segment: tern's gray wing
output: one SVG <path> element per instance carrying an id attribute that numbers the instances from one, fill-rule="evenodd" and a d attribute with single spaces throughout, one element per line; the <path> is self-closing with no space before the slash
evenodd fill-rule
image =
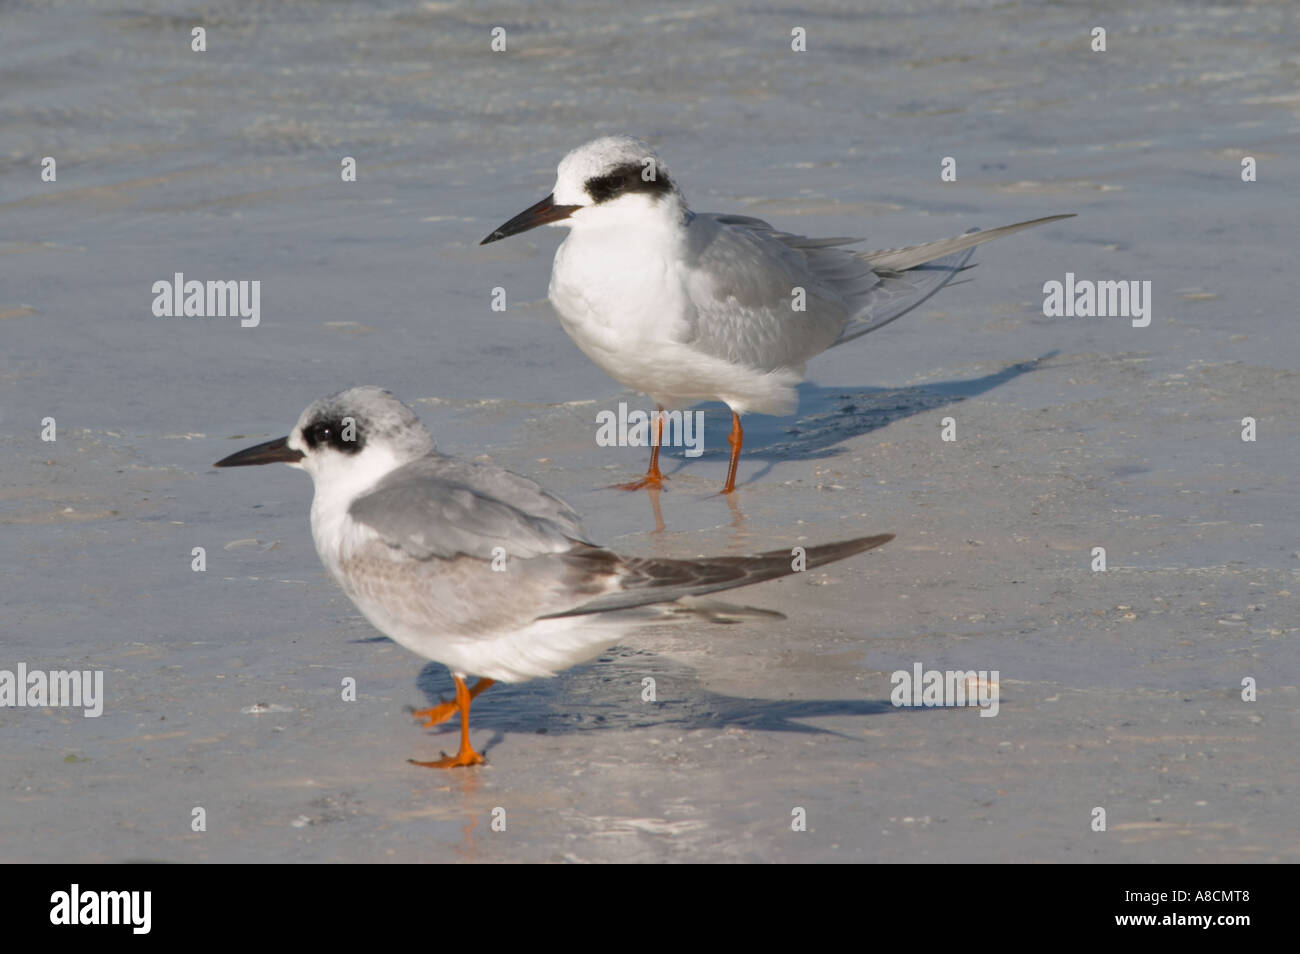
<path id="1" fill-rule="evenodd" d="M 1052 216 L 906 248 L 856 253 L 840 247 L 860 240 L 845 238 L 813 238 L 780 231 L 760 219 L 737 215 L 707 214 L 694 216 L 688 227 L 694 264 L 689 292 L 696 311 L 690 332 L 696 347 L 734 362 L 762 368 L 796 367 L 817 353 L 888 324 L 924 302 L 967 265 L 974 246 L 1027 228 L 1070 216 Z M 791 305 L 795 286 L 805 289 L 805 312 L 797 312 Z"/>
<path id="2" fill-rule="evenodd" d="M 856 309 L 854 315 L 833 344 L 839 345 L 880 328 L 900 318 L 923 303 L 948 284 L 950 280 L 967 267 L 974 250 L 968 249 L 911 268 L 906 271 L 894 272 L 884 269 L 872 269 L 878 282 L 855 299 L 853 304 Z"/>
<path id="3" fill-rule="evenodd" d="M 585 537 L 577 514 L 563 501 L 546 492 L 533 481 L 494 466 L 433 454 L 395 469 L 366 494 L 354 501 L 348 512 L 356 520 L 374 530 L 383 541 L 420 560 L 464 555 L 490 560 L 499 546 L 507 556 L 521 558 L 566 551 Z"/>
<path id="4" fill-rule="evenodd" d="M 705 353 L 739 365 L 761 369 L 796 368 L 833 343 L 851 316 L 848 300 L 836 283 L 854 260 L 852 254 L 832 247 L 846 239 L 803 240 L 808 245 L 800 245 L 762 221 L 742 216 L 696 214 L 687 226 L 688 248 L 687 290 L 690 306 L 680 338 Z M 856 269 L 875 281 L 868 268 L 857 262 Z M 834 255 L 845 259 L 840 268 L 831 267 Z M 802 294 L 802 311 L 796 307 L 796 295 Z"/>

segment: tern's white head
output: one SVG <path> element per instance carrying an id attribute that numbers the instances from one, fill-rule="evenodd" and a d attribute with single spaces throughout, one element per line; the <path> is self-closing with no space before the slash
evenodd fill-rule
<path id="1" fill-rule="evenodd" d="M 558 163 L 556 183 L 550 195 L 502 225 L 479 244 L 485 244 L 546 224 L 570 227 L 575 229 L 636 226 L 658 221 L 669 223 L 680 222 L 686 215 L 686 202 L 663 162 L 644 141 L 628 136 L 610 136 L 591 141 L 571 151 Z"/>
<path id="2" fill-rule="evenodd" d="M 315 401 L 303 412 L 290 435 L 243 450 L 216 463 L 218 467 L 238 466 L 282 462 L 306 471 L 313 477 L 318 493 L 328 489 L 329 495 L 351 497 L 365 490 L 395 468 L 430 453 L 434 447 L 433 440 L 414 412 L 388 391 L 373 386 L 356 387 Z"/>

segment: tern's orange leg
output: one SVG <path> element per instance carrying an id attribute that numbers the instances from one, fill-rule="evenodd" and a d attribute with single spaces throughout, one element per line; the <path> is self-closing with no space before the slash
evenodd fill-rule
<path id="1" fill-rule="evenodd" d="M 732 493 L 735 488 L 735 481 L 743 440 L 743 431 L 739 417 L 733 410 L 733 427 L 727 439 L 731 449 L 728 472 L 726 482 L 721 493 L 726 494 Z"/>
<path id="2" fill-rule="evenodd" d="M 650 488 L 662 489 L 663 483 L 667 478 L 662 475 L 658 465 L 660 446 L 662 442 L 664 422 L 663 407 L 658 406 L 656 416 L 656 436 L 652 446 L 652 452 L 649 468 L 646 474 L 642 479 L 628 483 L 615 485 L 616 489 L 620 489 L 632 491 Z"/>
<path id="3" fill-rule="evenodd" d="M 412 764 L 432 768 L 445 768 L 469 766 L 483 764 L 485 759 L 471 747 L 469 736 L 469 720 L 472 695 L 461 676 L 453 674 L 457 695 L 456 704 L 461 716 L 460 748 L 455 756 L 445 756 L 440 760 L 426 762 L 409 760 Z M 490 680 L 481 680 L 475 687 L 477 691 L 487 681 L 490 685 Z"/>
<path id="4" fill-rule="evenodd" d="M 414 710 L 412 716 L 418 720 L 422 720 L 423 727 L 431 727 L 446 721 L 459 711 L 459 701 L 449 701 L 429 708 Z M 469 691 L 469 699 L 474 699 L 485 690 L 494 684 L 494 680 L 484 678 L 479 680 Z"/>

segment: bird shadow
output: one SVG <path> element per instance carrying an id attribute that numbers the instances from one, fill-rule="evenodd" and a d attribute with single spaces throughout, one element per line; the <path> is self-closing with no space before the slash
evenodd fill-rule
<path id="1" fill-rule="evenodd" d="M 856 386 L 821 386 L 806 381 L 798 386 L 799 412 L 794 418 L 755 415 L 745 418 L 743 460 L 763 460 L 767 464 L 757 473 L 747 475 L 746 482 L 762 478 L 776 462 L 803 459 L 822 459 L 845 453 L 844 441 L 885 427 L 901 419 L 946 407 L 988 392 L 1020 376 L 1036 370 L 1060 353 L 1056 349 L 1034 359 L 1023 360 L 991 374 L 964 380 L 950 380 L 901 388 L 876 388 Z M 703 458 L 726 458 L 730 452 L 726 437 L 730 427 L 730 412 L 706 415 Z M 678 451 L 675 472 L 691 462 L 681 459 Z"/>
<path id="2" fill-rule="evenodd" d="M 725 695 L 703 688 L 691 668 L 671 663 L 652 652 L 615 647 L 594 663 L 567 670 L 554 678 L 514 684 L 495 684 L 471 705 L 473 731 L 488 730 L 494 734 L 483 750 L 488 751 L 511 734 L 560 734 L 673 726 L 681 730 L 738 728 L 747 730 L 836 736 L 858 742 L 860 738 L 803 721 L 822 718 L 864 717 L 899 711 L 886 699 L 767 699 Z M 447 669 L 439 663 L 428 663 L 417 678 L 417 686 L 433 704 L 454 699 L 454 685 Z M 459 733 L 458 716 L 429 731 L 434 737 Z M 648 698 L 647 679 L 653 679 L 653 699 Z"/>

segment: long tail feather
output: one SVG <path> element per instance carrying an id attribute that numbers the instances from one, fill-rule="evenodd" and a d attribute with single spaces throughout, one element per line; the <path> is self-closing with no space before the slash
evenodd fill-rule
<path id="1" fill-rule="evenodd" d="M 621 561 L 622 589 L 602 596 L 569 610 L 545 618 L 585 615 L 672 601 L 752 584 L 795 573 L 794 559 L 790 550 L 780 549 L 753 556 L 718 557 L 693 560 L 674 560 L 647 558 L 625 559 Z M 881 534 L 806 548 L 802 563 L 806 569 L 811 569 L 881 546 L 894 538 L 894 534 Z M 610 553 L 593 548 L 593 553 L 578 551 L 573 554 L 573 560 L 607 559 Z"/>
<path id="2" fill-rule="evenodd" d="M 874 268 L 902 272 L 934 260 L 1025 229 L 1075 216 L 1071 213 L 1049 216 L 992 229 L 969 232 L 959 236 L 904 248 L 880 250 L 863 253 L 859 256 Z"/>

